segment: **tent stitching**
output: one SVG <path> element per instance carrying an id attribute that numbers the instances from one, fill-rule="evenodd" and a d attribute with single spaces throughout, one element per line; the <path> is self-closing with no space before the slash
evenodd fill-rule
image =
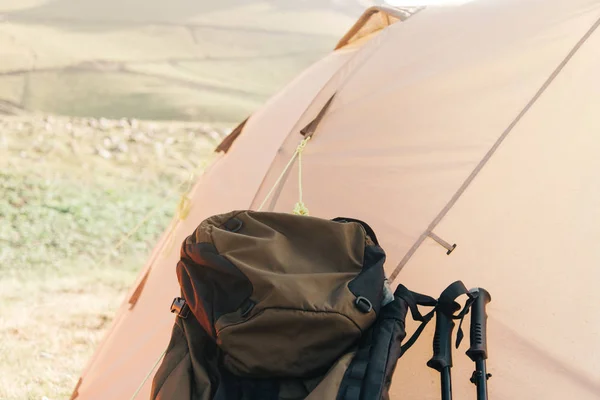
<path id="1" fill-rule="evenodd" d="M 600 25 L 600 17 L 588 30 L 575 45 L 538 90 L 535 94 L 505 130 L 462 184 L 445 206 L 408 251 L 390 276 L 390 281 L 394 281 L 403 268 L 423 242 L 454 205 L 494 154 L 504 140 L 522 118 L 532 107 L 581 47 Z"/>

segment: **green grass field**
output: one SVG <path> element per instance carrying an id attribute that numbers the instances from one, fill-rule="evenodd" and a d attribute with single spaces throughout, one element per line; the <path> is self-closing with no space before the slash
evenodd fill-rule
<path id="1" fill-rule="evenodd" d="M 44 119 L 29 117 L 0 118 L 0 311 L 0 400 L 40 399 L 45 396 L 52 400 L 68 398 L 82 370 L 108 326 L 128 287 L 132 284 L 158 238 L 173 217 L 181 194 L 190 181 L 191 174 L 197 174 L 203 169 L 203 161 L 210 158 L 215 145 L 227 132 L 223 129 L 215 131 L 204 124 L 169 122 L 120 121 L 55 118 Z M 122 239 L 135 231 L 131 237 L 118 246 Z"/>
<path id="2" fill-rule="evenodd" d="M 107 181 L 100 184 L 86 184 L 63 177 L 47 177 L 32 172 L 24 175 L 0 173 L 0 190 L 3 194 L 0 204 L 1 277 L 0 282 L 0 360 L 0 398 L 8 400 L 41 399 L 44 395 L 51 399 L 64 399 L 68 397 L 81 371 L 112 319 L 113 313 L 146 257 L 149 249 L 172 215 L 173 200 L 164 203 L 160 185 L 138 185 Z M 142 217 L 155 207 L 159 207 L 154 217 L 134 235 L 131 242 L 113 254 L 111 250 L 125 231 L 133 228 Z"/>

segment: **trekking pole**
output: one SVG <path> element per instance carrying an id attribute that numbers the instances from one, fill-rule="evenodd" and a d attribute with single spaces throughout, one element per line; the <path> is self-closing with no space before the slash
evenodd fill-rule
<path id="1" fill-rule="evenodd" d="M 453 320 L 453 313 L 461 308 L 459 304 L 453 302 L 452 309 L 448 310 L 444 308 L 438 308 L 436 311 L 436 324 L 433 342 L 433 357 L 427 362 L 427 366 L 436 370 L 441 373 L 441 400 L 452 400 L 451 370 L 452 365 L 451 340 L 452 332 L 455 324 Z"/>
<path id="2" fill-rule="evenodd" d="M 488 400 L 487 385 L 487 381 L 491 375 L 487 373 L 486 369 L 487 349 L 487 320 L 486 305 L 492 300 L 489 292 L 482 288 L 476 288 L 470 292 L 474 294 L 478 294 L 471 307 L 472 311 L 470 329 L 470 347 L 465 354 L 476 364 L 476 368 L 470 380 L 477 388 L 477 400 Z"/>

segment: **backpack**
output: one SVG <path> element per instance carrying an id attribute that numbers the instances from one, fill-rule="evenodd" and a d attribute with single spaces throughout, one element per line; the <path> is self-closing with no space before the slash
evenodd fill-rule
<path id="1" fill-rule="evenodd" d="M 433 315 L 433 311 L 423 317 L 416 305 L 436 306 L 436 299 L 410 291 L 401 284 L 392 294 L 384 273 L 385 253 L 372 229 L 364 222 L 349 218 L 324 219 L 290 214 L 244 210 L 217 215 L 204 220 L 183 243 L 176 271 L 182 295 L 174 299 L 171 308 L 176 317 L 168 347 L 152 382 L 151 400 L 301 400 L 333 399 L 340 400 L 387 399 L 396 362 Z M 406 314 L 409 308 L 414 319 L 422 322 L 422 326 L 404 346 Z"/>

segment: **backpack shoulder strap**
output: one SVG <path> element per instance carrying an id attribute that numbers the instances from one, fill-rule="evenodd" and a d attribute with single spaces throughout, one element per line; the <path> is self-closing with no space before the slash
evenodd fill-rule
<path id="1" fill-rule="evenodd" d="M 457 281 L 447 287 L 437 300 L 432 297 L 412 291 L 400 284 L 394 292 L 394 301 L 382 308 L 381 313 L 374 325 L 370 328 L 360 340 L 357 351 L 341 383 L 336 400 L 378 400 L 384 398 L 391 384 L 392 376 L 398 360 L 416 341 L 436 312 L 449 313 L 453 319 L 462 319 L 467 312 L 472 301 L 472 296 L 461 281 Z M 413 320 L 422 322 L 410 338 L 402 345 L 402 341 L 406 338 L 405 322 L 409 309 Z M 469 297 L 465 305 L 457 315 L 453 315 L 453 310 L 461 309 L 455 299 L 464 294 Z M 422 314 L 418 306 L 433 307 L 428 313 Z M 458 343 L 462 337 L 462 332 L 459 327 Z"/>
<path id="2" fill-rule="evenodd" d="M 410 291 L 401 284 L 394 293 L 394 300 L 381 309 L 380 315 L 375 323 L 364 335 L 359 342 L 357 351 L 343 378 L 336 400 L 362 400 L 381 399 L 384 393 L 388 391 L 397 361 L 405 350 L 401 344 L 406 336 L 405 321 L 409 308 L 414 319 L 422 322 L 421 328 L 430 320 L 434 312 L 432 311 L 424 316 L 418 310 L 418 305 L 434 307 L 437 303 L 434 298 Z M 410 339 L 413 343 L 416 339 L 416 334 Z"/>

